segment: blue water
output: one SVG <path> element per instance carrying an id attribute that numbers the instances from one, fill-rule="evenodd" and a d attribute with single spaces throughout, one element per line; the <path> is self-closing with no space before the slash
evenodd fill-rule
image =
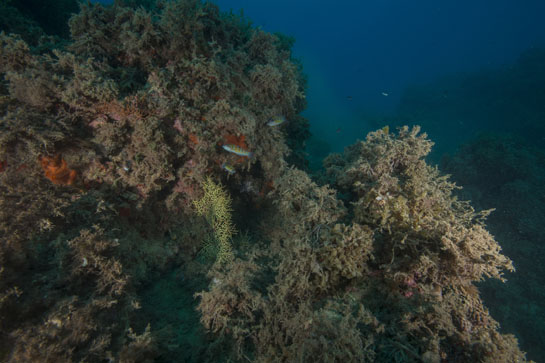
<path id="1" fill-rule="evenodd" d="M 238 13 L 242 10 L 252 23 L 270 32 L 278 32 L 295 37 L 294 56 L 302 61 L 308 80 L 307 100 L 309 105 L 304 115 L 309 118 L 314 141 L 324 152 L 326 147 L 337 152 L 379 125 L 368 119 L 387 117 L 394 111 L 405 89 L 412 84 L 425 83 L 443 75 L 500 66 L 514 62 L 524 50 L 545 46 L 545 1 L 539 0 L 514 1 L 504 0 L 471 1 L 467 0 L 428 0 L 414 1 L 390 0 L 327 2 L 317 2 L 313 0 L 277 0 L 273 1 L 235 0 L 216 0 L 221 10 Z"/>
<path id="2" fill-rule="evenodd" d="M 305 114 L 311 121 L 311 129 L 316 138 L 322 138 L 331 144 L 333 150 L 339 150 L 374 127 L 361 116 L 387 113 L 394 110 L 404 90 L 411 84 L 426 82 L 445 74 L 496 66 L 512 62 L 526 49 L 545 45 L 545 28 L 543 21 L 545 2 L 540 0 L 526 1 L 438 1 L 434 0 L 414 1 L 368 1 L 318 2 L 310 0 L 287 1 L 218 0 L 217 4 L 223 9 L 244 9 L 244 13 L 256 24 L 271 32 L 280 32 L 296 37 L 294 54 L 303 61 L 304 69 L 309 77 L 308 108 Z M 342 132 L 335 132 L 341 126 Z"/>

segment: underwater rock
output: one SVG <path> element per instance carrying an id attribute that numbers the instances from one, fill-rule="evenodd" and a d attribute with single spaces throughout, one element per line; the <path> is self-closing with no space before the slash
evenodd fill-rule
<path id="1" fill-rule="evenodd" d="M 0 343 L 0 361 L 216 361 L 220 359 L 268 361 L 392 361 L 394 356 L 409 360 L 524 361 L 513 336 L 499 334 L 497 325 L 484 307 L 473 283 L 487 277 L 502 278 L 502 271 L 513 267 L 482 223 L 483 215 L 451 196 L 455 185 L 423 160 L 433 144 L 418 129 L 380 130 L 325 162 L 330 185 L 317 185 L 304 170 L 304 140 L 309 136 L 308 123 L 300 114 L 305 105 L 304 78 L 290 51 L 293 40 L 252 27 L 248 20 L 197 0 L 158 2 L 132 0 L 108 6 L 87 3 L 69 20 L 70 38 L 62 47 L 37 52 L 16 35 L 0 34 L 0 72 L 6 82 L 0 89 L 0 238 L 0 327 L 4 335 Z M 291 120 L 280 127 L 269 127 L 266 121 L 279 115 Z M 254 155 L 250 158 L 223 150 L 225 143 Z M 202 257 L 215 246 L 220 264 Z M 232 238 L 235 230 L 249 231 L 253 238 Z M 237 173 L 227 174 L 221 166 L 232 165 Z M 73 185 L 77 177 L 77 187 L 65 188 L 50 183 Z"/>

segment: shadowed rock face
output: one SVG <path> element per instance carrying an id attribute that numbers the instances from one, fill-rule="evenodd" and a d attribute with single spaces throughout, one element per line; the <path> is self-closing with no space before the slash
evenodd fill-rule
<path id="1" fill-rule="evenodd" d="M 68 18 L 79 11 L 79 6 L 77 0 L 60 0 L 56 1 L 38 0 L 18 0 L 16 1 L 7 1 L 8 6 L 15 10 L 9 14 L 3 14 L 7 17 L 15 17 L 19 16 L 30 21 L 29 25 L 33 23 L 42 29 L 45 34 L 58 36 L 62 38 L 69 38 Z M 14 31 L 19 33 L 15 23 L 11 21 L 4 20 L 2 25 L 3 31 L 10 32 Z M 37 42 L 37 39 L 32 40 Z"/>

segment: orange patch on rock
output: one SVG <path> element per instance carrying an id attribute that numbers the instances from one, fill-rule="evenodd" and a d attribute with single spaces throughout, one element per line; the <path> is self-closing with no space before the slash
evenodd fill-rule
<path id="1" fill-rule="evenodd" d="M 4 161 L 0 161 L 0 172 L 4 172 L 6 169 L 7 165 L 7 161 L 3 160 Z"/>
<path id="2" fill-rule="evenodd" d="M 225 144 L 232 144 L 236 145 L 245 150 L 248 150 L 248 146 L 245 141 L 245 135 L 238 136 L 230 134 L 224 136 Z"/>
<path id="3" fill-rule="evenodd" d="M 188 136 L 191 142 L 196 145 L 199 144 L 199 141 L 196 135 L 191 133 L 190 132 L 189 136 Z"/>
<path id="4" fill-rule="evenodd" d="M 77 173 L 75 170 L 68 168 L 66 161 L 59 155 L 52 157 L 45 156 L 40 158 L 39 160 L 44 171 L 44 175 L 55 184 L 64 185 L 72 185 L 77 177 Z"/>

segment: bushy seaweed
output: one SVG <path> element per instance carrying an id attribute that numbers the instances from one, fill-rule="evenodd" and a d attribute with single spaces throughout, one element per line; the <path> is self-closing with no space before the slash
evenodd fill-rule
<path id="1" fill-rule="evenodd" d="M 395 135 L 386 128 L 369 134 L 366 140 L 349 147 L 343 155 L 332 155 L 325 162 L 328 177 L 339 191 L 350 195 L 345 209 L 331 188 L 314 185 L 303 172 L 289 169 L 279 178 L 272 194 L 276 217 L 262 237 L 269 241 L 266 247 L 260 246 L 245 260 L 235 260 L 226 271 L 214 271 L 210 291 L 201 293 L 200 309 L 206 326 L 221 336 L 234 339 L 238 358 L 249 357 L 258 361 L 426 361 L 521 361 L 525 358 L 512 335 L 501 335 L 495 322 L 483 305 L 474 282 L 487 277 L 502 279 L 502 271 L 513 269 L 511 261 L 501 254 L 499 246 L 484 227 L 483 220 L 487 213 L 476 213 L 467 202 L 458 201 L 452 193 L 456 186 L 423 160 L 433 144 L 416 128 L 411 130 L 405 127 Z M 235 274 L 239 283 L 235 286 L 229 283 Z"/>
<path id="2" fill-rule="evenodd" d="M 116 1 L 114 5 L 82 4 L 79 13 L 69 19 L 70 40 L 65 46 L 38 52 L 21 35 L 0 33 L 0 331 L 0 360 L 13 362 L 227 360 L 286 361 L 524 361 L 513 336 L 497 333 L 498 326 L 483 306 L 473 282 L 489 277 L 502 278 L 502 272 L 513 268 L 483 224 L 485 212 L 478 213 L 451 195 L 456 186 L 423 160 L 433 144 L 416 129 L 403 128 L 395 134 L 386 129 L 369 134 L 366 140 L 348 148 L 343 155 L 331 155 L 325 162 L 329 185 L 318 186 L 303 170 L 306 164 L 302 151 L 309 124 L 299 114 L 305 106 L 304 81 L 300 65 L 291 58 L 292 39 L 258 30 L 242 17 L 220 12 L 216 5 L 195 0 L 165 1 Z M 212 237 L 222 263 L 211 264 L 199 258 Z M 267 119 L 280 115 L 288 119 L 286 124 L 269 128 Z M 249 234 L 232 241 L 233 224 Z M 224 146 L 252 153 L 244 157 L 227 151 Z M 158 309 L 157 301 L 172 303 L 165 312 Z M 195 306 L 203 326 L 196 325 Z"/>

